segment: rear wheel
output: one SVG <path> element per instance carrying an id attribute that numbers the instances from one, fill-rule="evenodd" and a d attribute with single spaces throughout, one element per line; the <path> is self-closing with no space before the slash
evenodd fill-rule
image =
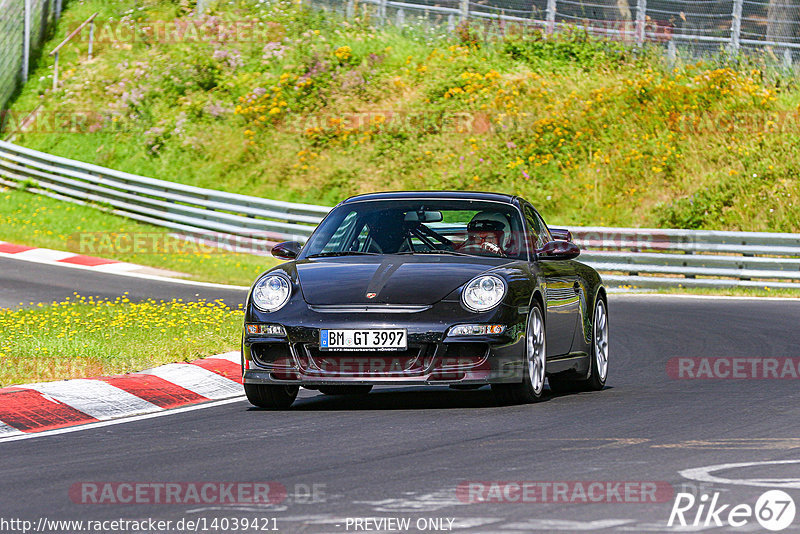
<path id="1" fill-rule="evenodd" d="M 609 335 L 607 306 L 605 302 L 599 295 L 595 307 L 592 328 L 592 342 L 589 378 L 581 380 L 568 380 L 549 377 L 550 390 L 557 393 L 583 391 L 597 391 L 603 389 L 607 379 L 609 349 L 608 345 Z"/>
<path id="2" fill-rule="evenodd" d="M 249 384 L 245 383 L 244 388 L 248 401 L 253 405 L 260 408 L 269 409 L 286 409 L 290 407 L 298 395 L 299 390 L 299 386 L 285 385 L 255 384 Z"/>
<path id="3" fill-rule="evenodd" d="M 546 352 L 545 329 L 542 310 L 539 304 L 535 303 L 532 307 L 526 327 L 525 370 L 522 382 L 514 384 L 492 384 L 492 391 L 498 403 L 503 405 L 532 403 L 541 400 L 543 394 L 546 365 Z"/>
<path id="4" fill-rule="evenodd" d="M 343 385 L 341 386 L 321 386 L 318 388 L 320 392 L 326 395 L 365 395 L 369 393 L 373 386 L 371 385 Z"/>

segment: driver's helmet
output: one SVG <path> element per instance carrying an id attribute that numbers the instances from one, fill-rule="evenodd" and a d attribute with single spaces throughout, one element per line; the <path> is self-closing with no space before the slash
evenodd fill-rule
<path id="1" fill-rule="evenodd" d="M 483 211 L 475 215 L 467 225 L 467 242 L 474 243 L 492 242 L 506 249 L 511 237 L 511 229 L 507 218 L 502 214 L 495 212 Z"/>

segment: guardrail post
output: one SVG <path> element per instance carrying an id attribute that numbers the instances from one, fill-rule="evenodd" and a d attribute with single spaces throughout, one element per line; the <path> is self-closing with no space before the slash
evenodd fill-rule
<path id="1" fill-rule="evenodd" d="M 556 0 L 548 0 L 546 10 L 546 35 L 551 35 L 555 30 L 555 20 L 557 7 Z"/>
<path id="2" fill-rule="evenodd" d="M 454 16 L 451 12 L 449 15 L 448 13 L 447 24 L 447 28 L 450 33 L 454 32 L 455 28 L 455 20 Z"/>
<path id="3" fill-rule="evenodd" d="M 405 15 L 404 17 L 404 11 L 402 8 L 397 10 L 396 17 L 396 26 L 400 28 L 404 26 Z"/>
<path id="4" fill-rule="evenodd" d="M 32 8 L 31 4 L 32 0 L 25 0 L 24 7 L 23 47 L 22 76 L 23 83 L 27 82 L 29 74 L 31 35 L 31 24 Z"/>
<path id="5" fill-rule="evenodd" d="M 733 0 L 733 9 L 731 27 L 730 51 L 733 55 L 738 54 L 740 46 L 741 25 L 741 21 L 743 4 L 743 0 Z"/>
<path id="6" fill-rule="evenodd" d="M 469 0 L 460 0 L 460 22 L 466 21 L 469 17 Z"/>
<path id="7" fill-rule="evenodd" d="M 346 19 L 350 19 L 354 18 L 355 14 L 355 1 L 353 0 L 347 0 L 346 7 Z"/>
<path id="8" fill-rule="evenodd" d="M 636 42 L 638 46 L 642 46 L 645 39 L 646 17 L 647 0 L 637 0 L 636 27 Z"/>

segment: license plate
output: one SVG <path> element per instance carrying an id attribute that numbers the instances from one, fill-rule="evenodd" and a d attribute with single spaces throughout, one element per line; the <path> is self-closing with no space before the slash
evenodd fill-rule
<path id="1" fill-rule="evenodd" d="M 380 350 L 387 351 L 407 349 L 407 333 L 405 329 L 388 329 L 356 330 L 348 329 L 346 330 L 320 330 L 320 350 L 334 351 L 339 350 Z"/>

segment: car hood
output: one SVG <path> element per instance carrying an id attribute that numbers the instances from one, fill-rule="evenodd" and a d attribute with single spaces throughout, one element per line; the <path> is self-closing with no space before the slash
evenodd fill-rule
<path id="1" fill-rule="evenodd" d="M 508 259 L 435 255 L 391 255 L 387 256 L 351 256 L 302 260 L 297 262 L 295 267 L 304 299 L 311 305 L 376 304 L 399 304 L 430 305 L 440 301 L 453 291 L 477 275 L 492 268 L 508 263 Z M 366 296 L 375 293 L 371 299 Z"/>

